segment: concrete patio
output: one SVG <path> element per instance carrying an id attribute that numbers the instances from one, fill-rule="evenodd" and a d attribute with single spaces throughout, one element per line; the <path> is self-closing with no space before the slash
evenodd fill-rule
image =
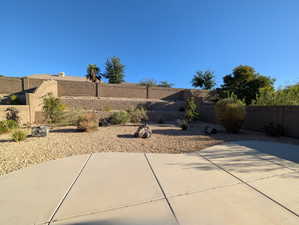
<path id="1" fill-rule="evenodd" d="M 48 162 L 25 169 L 0 177 L 0 224 L 11 225 L 34 225 L 48 224 L 83 225 L 223 225 L 299 225 L 299 146 L 278 143 L 251 141 L 241 141 L 211 147 L 192 154 L 155 154 L 133 153 L 99 153 L 76 156 Z"/>

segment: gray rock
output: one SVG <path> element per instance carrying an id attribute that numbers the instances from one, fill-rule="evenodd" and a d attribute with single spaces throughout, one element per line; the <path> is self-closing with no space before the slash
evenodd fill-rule
<path id="1" fill-rule="evenodd" d="M 35 137 L 44 137 L 48 136 L 49 132 L 49 127 L 47 126 L 36 126 L 38 127 L 33 127 L 32 130 L 32 136 Z"/>
<path id="2" fill-rule="evenodd" d="M 152 130 L 150 128 L 147 124 L 140 126 L 137 130 L 134 135 L 135 137 L 144 138 L 150 138 L 152 134 Z"/>

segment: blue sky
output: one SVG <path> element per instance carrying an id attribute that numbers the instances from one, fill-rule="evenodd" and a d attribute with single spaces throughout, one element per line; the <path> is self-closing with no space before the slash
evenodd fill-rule
<path id="1" fill-rule="evenodd" d="M 14 76 L 23 76 L 36 73 L 51 73 L 66 72 L 66 74 L 84 76 L 87 64 L 97 64 L 102 70 L 107 57 L 112 56 L 119 56 L 126 67 L 126 81 L 131 82 L 138 82 L 144 78 L 152 78 L 158 81 L 165 80 L 174 83 L 176 87 L 191 87 L 190 81 L 196 70 L 210 70 L 214 71 L 218 85 L 222 83 L 222 77 L 230 72 L 236 65 L 245 64 L 253 66 L 259 73 L 277 78 L 276 87 L 299 82 L 299 73 L 298 69 L 299 61 L 299 0 L 293 0 L 191 0 L 79 0 L 29 0 L 23 1 L 8 0 L 0 2 L 0 74 Z"/>

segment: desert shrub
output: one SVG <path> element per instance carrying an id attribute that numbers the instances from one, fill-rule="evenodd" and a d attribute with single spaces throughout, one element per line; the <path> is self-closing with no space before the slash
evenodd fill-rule
<path id="1" fill-rule="evenodd" d="M 65 105 L 61 103 L 60 99 L 55 97 L 50 93 L 43 97 L 43 112 L 45 113 L 48 123 L 52 124 L 60 122 L 63 117 L 63 113 L 65 108 Z"/>
<path id="2" fill-rule="evenodd" d="M 284 130 L 283 126 L 279 124 L 275 124 L 273 122 L 269 123 L 270 124 L 264 126 L 265 133 L 270 136 L 277 137 L 283 136 L 284 134 Z"/>
<path id="3" fill-rule="evenodd" d="M 216 117 L 221 124 L 223 125 L 227 132 L 238 133 L 240 130 L 242 126 L 246 116 L 246 111 L 244 102 L 235 98 L 236 97 L 228 97 L 230 98 L 223 99 L 217 102 L 215 106 L 216 113 Z"/>
<path id="4" fill-rule="evenodd" d="M 19 127 L 18 123 L 16 121 L 12 120 L 2 120 L 4 121 L 0 121 L 0 134 L 6 133 L 13 129 L 15 129 Z"/>
<path id="5" fill-rule="evenodd" d="M 189 128 L 189 124 L 187 120 L 183 119 L 185 120 L 179 120 L 178 123 L 179 127 L 183 130 L 187 130 Z"/>
<path id="6" fill-rule="evenodd" d="M 63 112 L 58 122 L 55 123 L 55 126 L 76 126 L 77 124 L 77 122 L 81 116 L 84 116 L 84 112 L 79 110 L 72 110 L 70 111 L 63 111 Z"/>
<path id="7" fill-rule="evenodd" d="M 6 109 L 6 119 L 9 120 L 13 120 L 17 122 L 18 124 L 20 121 L 19 112 L 16 108 L 12 107 L 10 107 Z"/>
<path id="8" fill-rule="evenodd" d="M 124 124 L 130 121 L 130 117 L 128 113 L 129 112 L 124 111 L 120 111 L 118 112 L 114 112 L 111 116 L 110 120 L 112 124 Z"/>
<path id="9" fill-rule="evenodd" d="M 14 130 L 11 135 L 12 139 L 16 142 L 20 142 L 25 140 L 27 137 L 27 132 L 23 130 L 17 130 L 19 129 L 15 130 Z"/>
<path id="10" fill-rule="evenodd" d="M 128 113 L 130 118 L 130 122 L 135 123 L 137 123 L 143 121 L 148 120 L 148 116 L 146 110 L 142 107 L 138 107 L 134 109 L 127 110 L 127 114 Z"/>
<path id="11" fill-rule="evenodd" d="M 88 132 L 96 130 L 98 126 L 98 123 L 97 118 L 95 113 L 87 113 L 85 114 L 80 116 L 77 122 L 77 129 L 80 131 L 84 131 Z"/>
<path id="12" fill-rule="evenodd" d="M 198 119 L 199 115 L 198 111 L 197 110 L 197 104 L 195 102 L 194 98 L 192 97 L 188 99 L 187 98 L 185 109 L 185 120 L 189 123 L 195 119 Z"/>

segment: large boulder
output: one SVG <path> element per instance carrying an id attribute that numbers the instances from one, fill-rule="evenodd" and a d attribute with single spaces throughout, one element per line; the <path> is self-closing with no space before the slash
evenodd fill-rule
<path id="1" fill-rule="evenodd" d="M 49 132 L 49 127 L 47 126 L 36 126 L 38 127 L 33 127 L 32 130 L 32 136 L 35 137 L 44 137 L 48 136 Z"/>

